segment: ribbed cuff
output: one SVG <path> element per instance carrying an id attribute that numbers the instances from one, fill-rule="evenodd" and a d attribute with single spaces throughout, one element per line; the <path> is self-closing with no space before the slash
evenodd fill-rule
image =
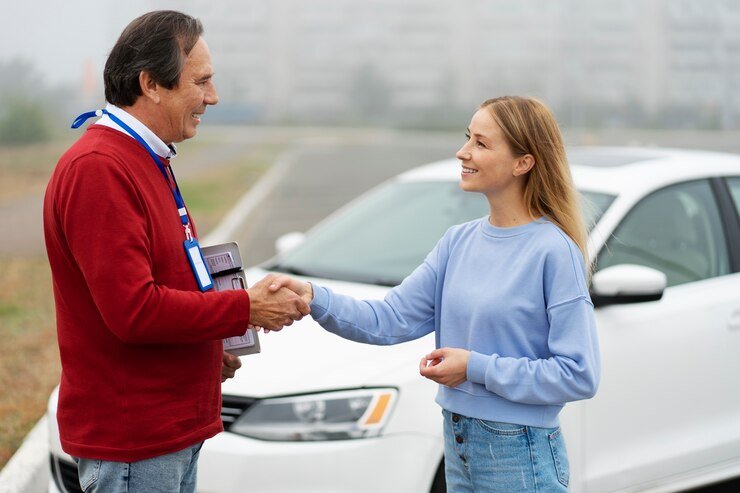
<path id="1" fill-rule="evenodd" d="M 312 317 L 317 320 L 327 312 L 330 296 L 329 294 L 328 289 L 311 282 L 313 291 L 313 299 L 310 304 L 311 314 Z"/>
<path id="2" fill-rule="evenodd" d="M 485 385 L 485 380 L 486 370 L 492 356 L 485 355 L 471 350 L 467 366 L 466 376 L 469 382 Z"/>

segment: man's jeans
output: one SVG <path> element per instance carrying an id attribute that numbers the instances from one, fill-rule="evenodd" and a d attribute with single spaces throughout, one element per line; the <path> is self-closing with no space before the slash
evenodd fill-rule
<path id="1" fill-rule="evenodd" d="M 475 419 L 443 411 L 444 425 L 444 448 L 447 489 L 449 493 L 528 492 L 566 492 L 569 480 L 569 465 L 564 442 L 559 428 L 542 428 Z"/>
<path id="2" fill-rule="evenodd" d="M 90 459 L 75 459 L 78 464 L 79 480 L 83 492 L 88 493 L 193 493 L 196 487 L 197 463 L 199 452 L 202 446 L 202 442 L 193 446 L 177 452 L 131 463 L 107 461 Z"/>

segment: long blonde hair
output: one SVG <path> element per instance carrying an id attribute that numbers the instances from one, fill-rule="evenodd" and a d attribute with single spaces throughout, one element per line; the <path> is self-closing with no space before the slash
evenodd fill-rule
<path id="1" fill-rule="evenodd" d="M 521 156 L 529 154 L 534 157 L 535 164 L 527 175 L 524 190 L 524 198 L 530 214 L 534 217 L 545 216 L 564 231 L 576 244 L 582 253 L 587 272 L 591 272 L 587 249 L 587 234 L 579 202 L 579 196 L 573 183 L 559 127 L 551 111 L 541 102 L 533 98 L 513 96 L 505 96 L 487 100 L 479 107 L 487 109 L 501 129 L 514 155 Z"/>

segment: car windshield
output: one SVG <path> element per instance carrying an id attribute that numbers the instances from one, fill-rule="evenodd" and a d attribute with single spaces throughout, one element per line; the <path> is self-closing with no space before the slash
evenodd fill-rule
<path id="1" fill-rule="evenodd" d="M 300 245 L 269 265 L 270 270 L 321 278 L 393 286 L 398 284 L 419 265 L 449 227 L 487 215 L 488 205 L 483 195 L 463 192 L 456 182 L 444 181 L 412 182 L 396 181 L 381 187 L 362 198 L 310 233 Z M 584 213 L 588 226 L 595 224 L 613 200 L 614 196 L 593 192 L 581 192 Z"/>

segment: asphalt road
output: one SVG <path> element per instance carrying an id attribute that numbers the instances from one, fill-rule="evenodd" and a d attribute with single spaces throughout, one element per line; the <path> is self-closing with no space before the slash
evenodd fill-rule
<path id="1" fill-rule="evenodd" d="M 294 231 L 304 232 L 320 220 L 373 186 L 403 171 L 432 161 L 453 157 L 462 140 L 449 134 L 413 135 L 390 133 L 378 134 L 372 132 L 363 136 L 359 135 L 352 139 L 328 139 L 302 141 L 289 152 L 288 168 L 283 178 L 264 203 L 252 213 L 235 238 L 238 243 L 246 265 L 254 265 L 267 259 L 275 253 L 274 245 L 277 238 L 283 234 Z"/>

